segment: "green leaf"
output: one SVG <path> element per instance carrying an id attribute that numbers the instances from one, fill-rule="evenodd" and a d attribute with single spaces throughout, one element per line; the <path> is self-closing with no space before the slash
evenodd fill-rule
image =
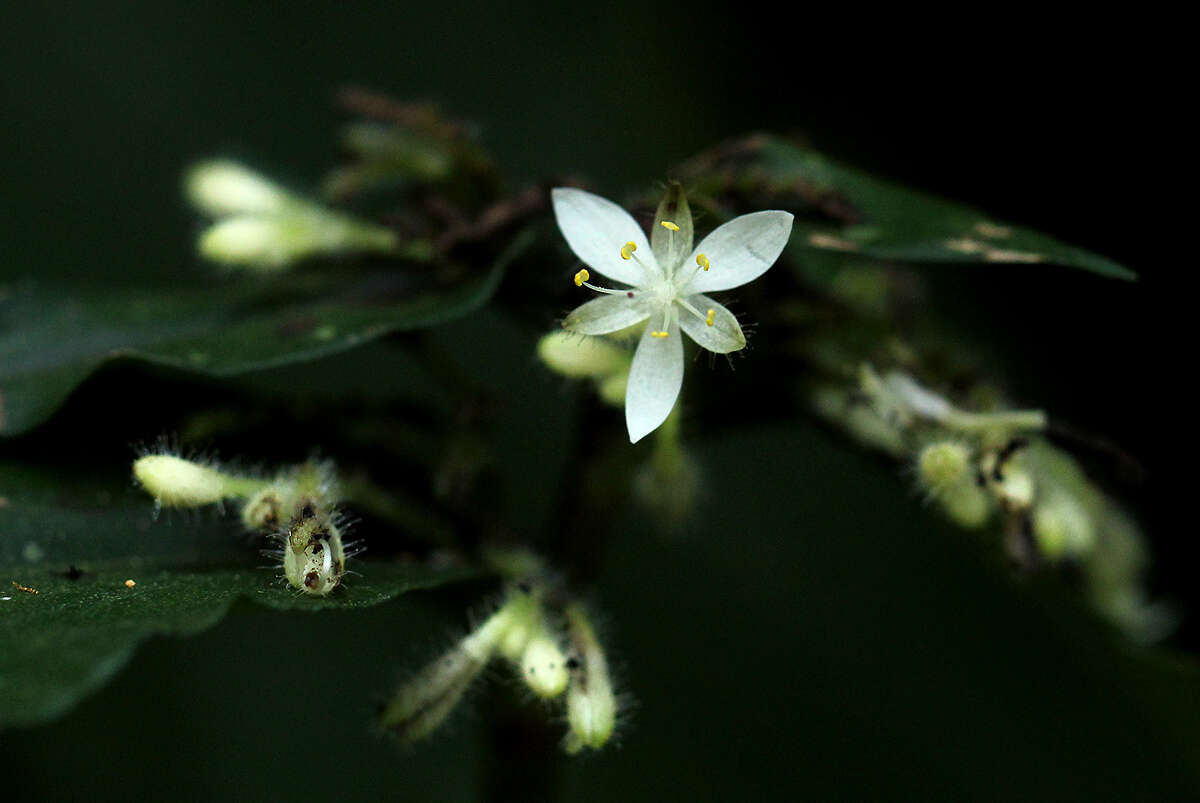
<path id="1" fill-rule="evenodd" d="M 762 135 L 700 157 L 684 168 L 704 190 L 720 192 L 729 187 L 712 186 L 714 181 L 731 181 L 734 188 L 767 203 L 778 203 L 798 214 L 788 250 L 800 260 L 813 260 L 823 272 L 832 257 L 852 255 L 910 263 L 1046 263 L 1084 269 L 1106 277 L 1133 280 L 1137 274 L 1115 261 L 1022 227 L 1000 222 L 972 207 L 938 198 L 876 177 L 784 139 Z"/>
<path id="2" fill-rule="evenodd" d="M 0 656 L 0 726 L 36 724 L 64 713 L 84 696 L 106 684 L 129 659 L 140 642 L 153 635 L 190 635 L 216 624 L 240 596 L 278 610 L 350 609 L 376 605 L 413 589 L 428 588 L 473 576 L 474 570 L 352 561 L 353 574 L 344 587 L 323 598 L 301 595 L 277 581 L 278 570 L 264 567 L 256 545 L 238 533 L 234 523 L 204 513 L 155 519 L 152 505 L 141 493 L 123 486 L 123 476 L 108 482 L 85 482 L 0 462 L 0 486 L 5 492 L 0 510 Z"/>
<path id="3" fill-rule="evenodd" d="M 27 430 L 48 417 L 80 382 L 107 360 L 129 358 L 220 377 L 333 355 L 391 333 L 431 326 L 464 316 L 484 305 L 497 288 L 506 265 L 531 242 L 528 236 L 519 236 L 488 272 L 446 285 L 435 281 L 427 272 L 377 271 L 351 274 L 304 272 L 268 278 L 244 275 L 214 278 L 208 285 L 144 292 L 134 288 L 100 292 L 27 286 L 0 295 L 0 433 L 10 435 Z"/>

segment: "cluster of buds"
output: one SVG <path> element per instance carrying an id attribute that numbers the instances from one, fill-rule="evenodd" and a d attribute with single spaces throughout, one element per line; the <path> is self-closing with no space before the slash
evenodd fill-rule
<path id="1" fill-rule="evenodd" d="M 216 160 L 199 163 L 186 174 L 185 187 L 188 198 L 199 211 L 217 220 L 199 236 L 198 249 L 202 257 L 222 264 L 270 271 L 282 269 L 302 260 L 315 256 L 365 252 L 399 255 L 403 250 L 395 232 L 386 227 L 360 220 L 290 193 L 262 175 L 238 163 L 226 160 Z"/>
<path id="2" fill-rule="evenodd" d="M 338 497 L 336 476 L 331 463 L 310 461 L 280 472 L 269 478 L 232 474 L 211 463 L 191 460 L 169 453 L 151 453 L 138 458 L 133 465 L 134 478 L 154 499 L 158 507 L 189 508 L 230 503 L 238 506 L 242 522 L 249 531 L 260 534 L 276 543 L 278 547 L 265 553 L 279 560 L 285 582 L 305 594 L 326 596 L 341 584 L 347 557 L 353 554 L 351 546 L 343 541 L 345 526 L 336 508 Z"/>
<path id="3" fill-rule="evenodd" d="M 960 408 L 903 372 L 895 371 L 881 375 L 865 364 L 860 368 L 857 389 L 824 386 L 814 395 L 818 412 L 843 427 L 863 443 L 911 463 L 917 482 L 932 504 L 957 525 L 975 530 L 999 519 L 1008 554 L 1022 567 L 1065 565 L 1076 567 L 1094 604 L 1108 618 L 1138 640 L 1159 639 L 1170 628 L 1171 615 L 1159 605 L 1150 602 L 1142 585 L 1146 559 L 1142 535 L 1129 517 L 1087 478 L 1074 459 L 1043 437 L 1048 417 L 1039 410 L 973 412 Z"/>
<path id="4" fill-rule="evenodd" d="M 618 704 L 613 691 L 607 660 L 584 608 L 577 603 L 555 604 L 547 587 L 539 582 L 523 581 L 510 585 L 503 603 L 481 624 L 399 687 L 379 711 L 379 725 L 407 744 L 428 735 L 443 723 L 482 671 L 495 657 L 508 661 L 528 689 L 540 700 L 565 702 L 568 730 L 563 743 L 566 751 L 573 754 L 585 748 L 599 749 L 610 739 L 616 724 Z"/>

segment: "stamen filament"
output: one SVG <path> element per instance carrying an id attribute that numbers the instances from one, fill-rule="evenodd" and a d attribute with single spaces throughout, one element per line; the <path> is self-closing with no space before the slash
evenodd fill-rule
<path id="1" fill-rule="evenodd" d="M 582 285 L 583 286 L 600 293 L 619 295 L 626 294 L 630 291 L 605 288 L 594 285 L 588 282 L 583 282 Z"/>
<path id="2" fill-rule="evenodd" d="M 630 293 L 630 291 L 605 288 L 594 285 L 589 282 L 590 274 L 587 269 L 580 269 L 574 276 L 574 282 L 576 286 L 583 286 L 600 293 L 617 295 Z"/>
<path id="3" fill-rule="evenodd" d="M 712 325 L 710 318 L 715 314 L 715 310 L 710 310 L 710 315 L 703 314 L 689 302 L 681 298 L 676 298 L 674 301 L 687 311 L 698 318 L 705 321 L 707 325 Z"/>
<path id="4" fill-rule="evenodd" d="M 651 336 L 658 339 L 668 338 L 669 334 L 671 311 L 671 307 L 668 305 L 664 310 L 664 320 L 662 330 L 651 331 Z"/>

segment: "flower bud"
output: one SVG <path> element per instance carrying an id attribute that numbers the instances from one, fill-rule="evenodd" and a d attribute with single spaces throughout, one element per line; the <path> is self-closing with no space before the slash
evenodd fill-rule
<path id="1" fill-rule="evenodd" d="M 586 747 L 598 749 L 606 743 L 614 730 L 617 706 L 610 679 L 606 657 L 597 639 L 593 627 L 580 606 L 572 605 L 566 613 L 573 656 L 570 684 L 567 691 L 567 714 L 569 729 L 564 747 L 570 753 L 575 753 Z"/>
<path id="2" fill-rule="evenodd" d="M 538 356 L 549 368 L 562 375 L 573 378 L 603 377 L 620 372 L 627 373 L 630 362 L 628 353 L 608 340 L 600 337 L 585 337 L 567 332 L 561 331 L 548 334 L 540 339 L 537 346 Z"/>
<path id="3" fill-rule="evenodd" d="M 284 481 L 276 481 L 248 498 L 242 508 L 241 514 L 243 523 L 248 530 L 272 533 L 286 522 L 295 492 L 294 484 Z"/>
<path id="4" fill-rule="evenodd" d="M 499 640 L 511 625 L 512 611 L 507 605 L 496 612 L 478 628 L 459 642 L 447 653 L 426 666 L 418 675 L 398 689 L 380 712 L 379 725 L 392 732 L 403 742 L 411 742 L 427 736 L 442 724 L 489 661 Z"/>
<path id="5" fill-rule="evenodd" d="M 253 492 L 261 483 L 256 480 L 226 475 L 211 467 L 172 455 L 158 454 L 141 457 L 133 463 L 133 472 L 138 481 L 161 507 L 194 507 L 219 502 L 225 498 L 245 496 Z"/>
<path id="6" fill-rule="evenodd" d="M 295 201 L 288 193 L 265 177 L 238 163 L 228 160 L 214 160 L 197 164 L 188 172 L 185 182 L 186 193 L 189 199 L 200 211 L 213 216 L 244 214 L 271 214 L 283 212 Z"/>
<path id="7" fill-rule="evenodd" d="M 566 658 L 553 635 L 548 629 L 541 629 L 530 638 L 522 654 L 520 663 L 522 676 L 529 688 L 540 697 L 549 699 L 560 695 L 567 687 L 569 676 Z"/>
<path id="8" fill-rule="evenodd" d="M 939 491 L 937 501 L 945 515 L 956 524 L 965 528 L 973 529 L 981 527 L 987 522 L 991 513 L 991 502 L 987 493 L 972 481 L 964 480 Z"/>
<path id="9" fill-rule="evenodd" d="M 359 222 L 315 208 L 303 213 L 268 217 L 245 215 L 225 219 L 213 225 L 201 235 L 198 245 L 201 255 L 210 260 L 224 264 L 275 270 L 316 255 L 356 251 L 390 252 L 398 245 L 395 233 L 384 227 Z"/>
<path id="10" fill-rule="evenodd" d="M 623 371 L 612 374 L 597 383 L 597 391 L 602 401 L 611 406 L 618 407 L 624 407 L 629 375 L 627 371 Z"/>
<path id="11" fill-rule="evenodd" d="M 953 441 L 942 441 L 927 445 L 920 452 L 917 459 L 917 472 L 920 483 L 930 491 L 936 493 L 967 479 L 970 463 L 970 450 L 966 445 Z"/>
<path id="12" fill-rule="evenodd" d="M 1052 561 L 1067 557 L 1077 557 L 1087 554 L 1095 544 L 1095 526 L 1090 516 L 1075 498 L 1065 493 L 1056 493 L 1039 502 L 1034 509 L 1032 521 L 1033 533 L 1040 552 Z"/>

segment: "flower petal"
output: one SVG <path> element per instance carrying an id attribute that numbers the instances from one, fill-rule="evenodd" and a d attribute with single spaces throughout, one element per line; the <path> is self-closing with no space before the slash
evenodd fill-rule
<path id="1" fill-rule="evenodd" d="M 606 294 L 585 303 L 568 314 L 563 323 L 563 327 L 572 332 L 587 335 L 602 335 L 617 331 L 645 320 L 650 316 L 651 310 L 649 303 L 638 296 L 630 298 L 623 293 L 619 295 Z"/>
<path id="2" fill-rule="evenodd" d="M 678 182 L 670 182 L 663 198 L 658 207 L 651 231 L 651 246 L 660 269 L 664 271 L 677 270 L 683 263 L 693 246 L 694 230 L 692 217 L 687 199 L 682 187 Z M 672 226 L 663 226 L 664 222 L 668 222 Z"/>
<path id="3" fill-rule="evenodd" d="M 668 336 L 664 338 L 652 337 L 653 326 L 648 326 L 634 354 L 625 399 L 627 427 L 631 443 L 635 443 L 661 425 L 669 415 L 678 397 L 682 382 L 684 368 L 682 342 L 678 324 L 673 319 L 667 330 Z"/>
<path id="4" fill-rule="evenodd" d="M 785 211 L 770 210 L 740 216 L 715 229 L 696 247 L 685 266 L 694 265 L 697 255 L 705 254 L 711 267 L 708 271 L 697 271 L 689 283 L 681 286 L 680 295 L 730 289 L 752 281 L 773 265 L 787 242 L 791 231 L 793 215 Z"/>
<path id="5" fill-rule="evenodd" d="M 552 189 L 552 201 L 557 223 L 571 249 L 582 262 L 597 272 L 617 281 L 636 287 L 643 286 L 657 278 L 658 267 L 644 232 L 633 217 L 620 206 L 599 196 L 578 189 L 561 187 Z M 636 258 L 626 260 L 621 255 L 622 246 L 631 241 L 636 245 Z"/>
<path id="6" fill-rule="evenodd" d="M 727 353 L 745 348 L 746 342 L 745 337 L 735 316 L 725 307 L 707 296 L 697 294 L 683 299 L 703 315 L 709 310 L 713 310 L 713 323 L 710 327 L 705 320 L 699 319 L 688 310 L 681 309 L 679 313 L 679 323 L 684 332 L 703 348 L 716 353 Z"/>

